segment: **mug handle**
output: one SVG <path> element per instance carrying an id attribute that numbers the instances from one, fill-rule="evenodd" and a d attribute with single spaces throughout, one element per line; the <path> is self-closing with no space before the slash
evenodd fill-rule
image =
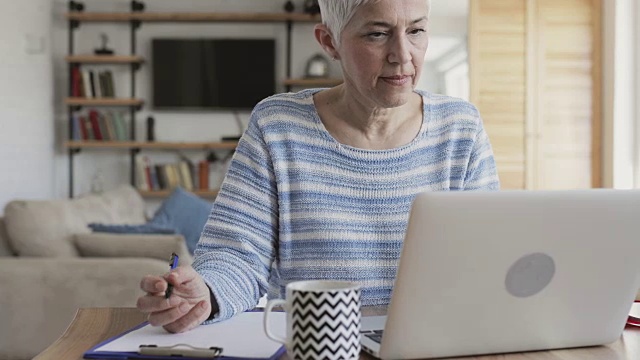
<path id="1" fill-rule="evenodd" d="M 268 319 L 269 315 L 274 307 L 280 305 L 285 305 L 287 301 L 280 299 L 275 299 L 273 300 L 269 300 L 264 310 L 263 326 L 265 334 L 267 335 L 267 337 L 275 341 L 286 345 L 287 339 L 283 337 L 273 334 L 269 329 L 268 323 Z"/>

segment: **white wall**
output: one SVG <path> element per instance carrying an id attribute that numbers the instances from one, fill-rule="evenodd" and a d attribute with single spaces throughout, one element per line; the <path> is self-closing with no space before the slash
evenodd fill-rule
<path id="1" fill-rule="evenodd" d="M 634 178 L 634 187 L 640 188 L 640 4 L 636 1 L 634 12 L 635 16 L 633 20 L 634 27 L 632 31 L 634 35 L 633 40 L 635 46 L 634 59 L 631 63 L 635 65 L 635 82 L 634 87 L 635 101 L 631 100 L 635 107 L 635 142 L 634 151 L 635 159 L 634 163 L 635 167 Z"/>
<path id="2" fill-rule="evenodd" d="M 443 86 L 441 73 L 436 70 L 434 63 L 429 63 L 425 62 L 419 81 L 417 84 L 416 88 L 420 90 L 424 90 L 435 93 L 441 93 Z"/>
<path id="3" fill-rule="evenodd" d="M 53 163 L 54 141 L 53 131 L 52 80 L 51 40 L 50 36 L 52 7 L 50 0 L 22 0 L 20 1 L 0 1 L 0 81 L 0 215 L 7 202 L 16 198 L 43 199 L 53 196 Z"/>
<path id="4" fill-rule="evenodd" d="M 605 1 L 603 5 L 603 37 L 604 41 L 603 78 L 604 89 L 603 94 L 603 112 L 604 117 L 603 138 L 604 186 L 622 189 L 638 186 L 637 172 L 640 168 L 638 153 L 638 140 L 637 131 L 640 113 L 638 107 L 640 93 L 638 77 L 634 76 L 638 68 L 636 57 L 640 50 L 640 37 L 638 33 L 638 25 L 640 5 L 634 0 L 617 0 L 613 1 Z"/>

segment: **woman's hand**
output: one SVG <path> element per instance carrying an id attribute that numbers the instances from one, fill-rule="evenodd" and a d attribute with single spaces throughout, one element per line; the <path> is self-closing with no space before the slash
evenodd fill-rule
<path id="1" fill-rule="evenodd" d="M 143 278 L 140 284 L 141 289 L 147 294 L 138 298 L 137 307 L 141 312 L 149 314 L 147 319 L 152 326 L 161 326 L 169 332 L 176 333 L 187 331 L 199 325 L 209 317 L 212 309 L 209 289 L 200 275 L 190 266 L 180 266 L 161 277 L 148 275 Z M 169 283 L 173 285 L 171 296 L 167 299 L 165 293 Z"/>

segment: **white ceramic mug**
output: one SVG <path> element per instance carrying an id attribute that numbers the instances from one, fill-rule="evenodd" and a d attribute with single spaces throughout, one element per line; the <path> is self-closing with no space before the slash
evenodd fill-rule
<path id="1" fill-rule="evenodd" d="M 293 282 L 286 286 L 286 300 L 269 300 L 264 313 L 264 329 L 267 336 L 275 341 L 285 344 L 290 357 L 295 360 L 318 359 L 337 360 L 358 359 L 361 347 L 360 342 L 360 323 L 361 319 L 360 304 L 360 287 L 357 283 L 342 281 L 314 280 Z M 286 338 L 273 334 L 269 329 L 269 315 L 274 306 L 282 306 L 287 314 L 287 321 Z"/>

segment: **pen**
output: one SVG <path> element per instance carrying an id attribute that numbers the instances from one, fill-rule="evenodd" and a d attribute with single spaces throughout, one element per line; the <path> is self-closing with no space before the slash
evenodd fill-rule
<path id="1" fill-rule="evenodd" d="M 186 344 L 177 344 L 172 346 L 142 345 L 140 345 L 138 353 L 142 355 L 157 356 L 183 357 L 198 358 L 215 358 L 220 356 L 224 349 L 219 347 L 201 348 L 196 347 Z"/>
<path id="2" fill-rule="evenodd" d="M 176 253 L 172 253 L 170 260 L 170 270 L 172 270 L 176 268 L 178 264 L 179 257 Z M 165 298 L 169 298 L 171 294 L 173 289 L 173 285 L 169 283 L 168 284 L 167 289 L 165 293 Z"/>

